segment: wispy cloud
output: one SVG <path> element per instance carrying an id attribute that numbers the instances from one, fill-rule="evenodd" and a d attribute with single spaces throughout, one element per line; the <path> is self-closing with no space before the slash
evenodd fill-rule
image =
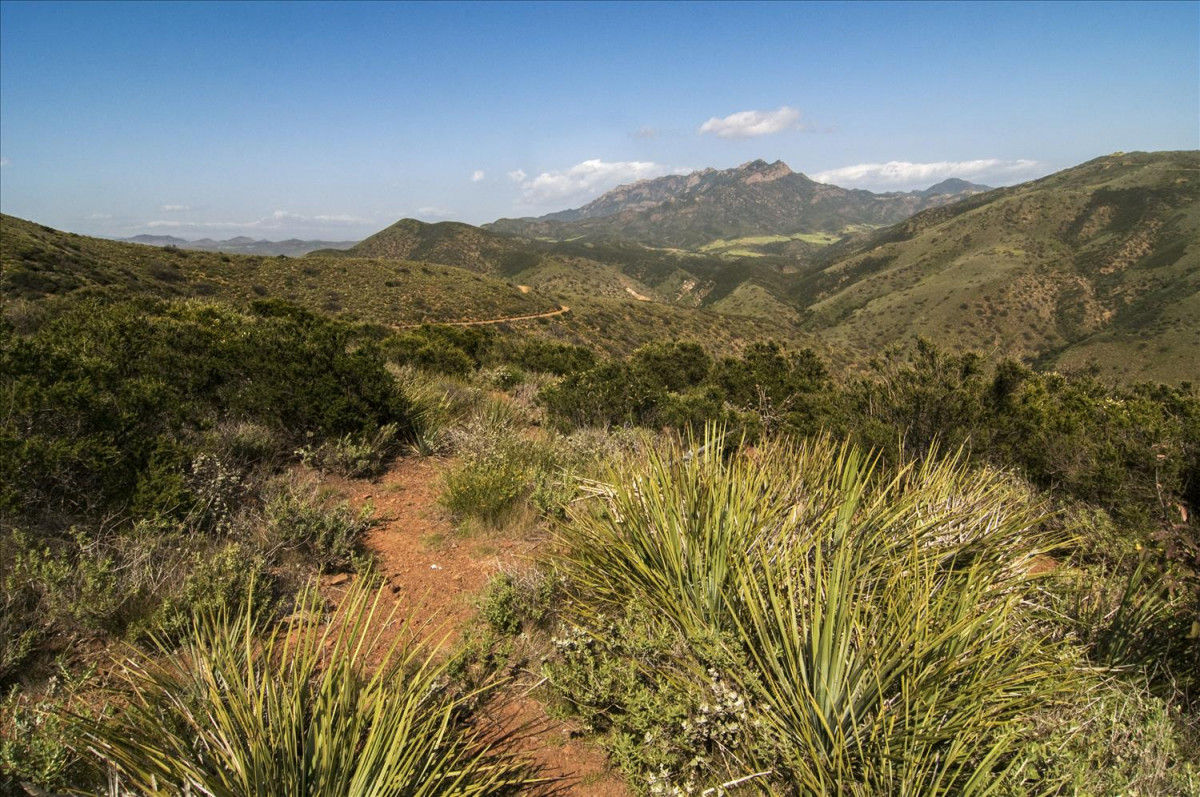
<path id="1" fill-rule="evenodd" d="M 238 230 L 253 231 L 273 231 L 306 227 L 319 228 L 348 228 L 361 227 L 377 223 L 376 219 L 344 214 L 319 214 L 311 215 L 294 213 L 284 210 L 277 210 L 267 216 L 247 221 L 185 221 L 173 219 L 157 219 L 145 222 L 139 226 L 154 229 Z"/>
<path id="2" fill-rule="evenodd" d="M 112 214 L 106 213 L 96 212 L 88 215 L 85 219 L 92 220 L 107 220 L 113 218 Z"/>
<path id="3" fill-rule="evenodd" d="M 191 206 L 180 204 L 165 204 L 159 207 L 162 212 L 183 212 L 191 210 Z"/>
<path id="4" fill-rule="evenodd" d="M 317 222 L 325 225 L 338 226 L 355 226 L 374 223 L 375 219 L 343 214 L 328 214 L 306 215 L 293 213 L 281 210 L 275 210 L 271 218 L 277 221 L 302 222 Z"/>
<path id="5" fill-rule="evenodd" d="M 527 175 L 522 169 L 516 169 L 507 173 L 508 178 L 513 181 L 519 183 L 526 179 Z"/>
<path id="6" fill-rule="evenodd" d="M 607 162 L 599 159 L 590 159 L 560 171 L 543 172 L 532 178 L 523 177 L 519 181 L 525 203 L 534 205 L 595 196 L 618 185 L 663 175 L 676 171 L 658 163 L 638 161 Z"/>
<path id="7" fill-rule="evenodd" d="M 470 178 L 472 182 L 479 182 L 485 179 L 485 172 L 482 170 L 475 170 L 472 174 Z"/>
<path id="8" fill-rule="evenodd" d="M 634 131 L 631 136 L 636 139 L 652 139 L 657 137 L 659 132 L 656 128 L 648 126 L 643 126 Z"/>
<path id="9" fill-rule="evenodd" d="M 243 222 L 212 221 L 208 222 L 192 222 L 173 220 L 156 219 L 146 222 L 139 226 L 156 229 L 164 228 L 169 229 L 199 228 L 210 229 L 230 229 L 253 228 L 262 226 L 262 220 Z"/>
<path id="10" fill-rule="evenodd" d="M 739 139 L 767 135 L 801 127 L 800 122 L 801 114 L 797 109 L 784 106 L 772 111 L 752 110 L 737 112 L 724 117 L 712 117 L 701 125 L 698 131 L 702 134 L 711 133 L 725 139 Z"/>
<path id="11" fill-rule="evenodd" d="M 866 185 L 897 188 L 923 186 L 952 177 L 979 180 L 1002 180 L 1033 176 L 1043 166 L 1039 161 L 1027 159 L 1009 160 L 987 158 L 963 161 L 944 161 L 919 163 L 903 161 L 892 161 L 884 163 L 865 163 L 824 171 L 813 175 L 813 179 L 820 182 L 846 186 Z"/>
<path id="12" fill-rule="evenodd" d="M 454 215 L 453 211 L 448 209 L 436 206 L 428 206 L 417 208 L 416 215 L 427 218 L 449 218 Z"/>

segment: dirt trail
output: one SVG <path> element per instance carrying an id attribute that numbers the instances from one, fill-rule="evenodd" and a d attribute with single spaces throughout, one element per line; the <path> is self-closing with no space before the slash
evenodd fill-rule
<path id="1" fill-rule="evenodd" d="M 441 321 L 429 321 L 398 325 L 393 325 L 392 328 L 399 330 L 412 329 L 427 325 L 450 326 L 464 326 L 491 325 L 559 316 L 570 312 L 570 307 L 566 305 L 560 305 L 558 309 L 541 313 L 481 320 Z"/>
<path id="2" fill-rule="evenodd" d="M 466 536 L 456 533 L 450 519 L 438 502 L 442 474 L 448 463 L 436 458 L 411 457 L 399 460 L 378 480 L 344 480 L 336 484 L 354 505 L 373 504 L 377 521 L 366 542 L 375 555 L 378 567 L 399 605 L 400 613 L 409 617 L 412 628 L 427 638 L 448 633 L 447 644 L 453 644 L 460 630 L 475 614 L 475 599 L 492 575 L 502 568 L 525 563 L 546 542 L 540 533 Z M 578 737 L 578 726 L 547 717 L 543 705 L 528 693 L 538 680 L 532 676 L 527 683 L 513 686 L 512 699 L 496 721 L 510 727 L 533 726 L 537 731 L 523 741 L 522 750 L 540 764 L 546 775 L 561 778 L 557 794 L 620 797 L 630 794 L 618 775 L 609 769 L 605 753 Z"/>

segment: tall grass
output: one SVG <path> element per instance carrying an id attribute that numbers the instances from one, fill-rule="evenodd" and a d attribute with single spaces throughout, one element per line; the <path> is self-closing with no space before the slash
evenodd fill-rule
<path id="1" fill-rule="evenodd" d="M 471 707 L 488 696 L 489 689 L 461 695 L 448 686 L 446 666 L 417 646 L 386 641 L 391 618 L 380 611 L 380 593 L 353 586 L 328 623 L 311 609 L 322 601 L 312 589 L 301 594 L 298 613 L 287 627 L 267 631 L 250 610 L 234 614 L 221 610 L 197 618 L 187 644 L 178 652 L 160 646 L 153 656 L 129 661 L 123 669 L 127 704 L 111 722 L 85 722 L 91 751 L 115 768 L 124 788 L 147 794 L 202 794 L 217 797 L 259 795 L 488 795 L 516 793 L 537 783 L 528 765 L 511 752 L 511 738 L 500 732 L 479 730 L 471 721 Z"/>
<path id="2" fill-rule="evenodd" d="M 1034 631 L 1023 602 L 1033 560 L 1054 542 L 1038 532 L 1041 510 L 1004 475 L 968 470 L 960 456 L 932 457 L 885 472 L 874 457 L 824 436 L 804 442 L 768 441 L 755 448 L 729 446 L 720 430 L 710 427 L 702 440 L 676 440 L 648 454 L 641 468 L 592 487 L 600 500 L 575 511 L 562 531 L 560 566 L 574 586 L 575 621 L 595 629 L 629 605 L 675 625 L 685 639 L 717 638 L 745 667 L 729 676 L 754 705 L 755 722 L 769 740 L 731 753 L 773 774 L 758 783 L 806 794 L 987 794 L 1004 772 L 1021 766 L 1018 743 L 1027 711 L 1053 693 L 1062 669 Z"/>

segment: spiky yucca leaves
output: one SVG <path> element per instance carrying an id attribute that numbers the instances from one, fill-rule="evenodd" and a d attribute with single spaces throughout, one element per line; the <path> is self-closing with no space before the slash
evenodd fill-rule
<path id="1" fill-rule="evenodd" d="M 249 610 L 233 615 L 221 610 L 196 619 L 189 639 L 178 652 L 161 645 L 154 657 L 130 660 L 123 669 L 129 704 L 109 723 L 88 723 L 87 736 L 93 752 L 116 769 L 123 786 L 145 794 L 201 794 L 215 797 L 282 796 L 485 795 L 517 793 L 537 782 L 529 766 L 510 752 L 510 737 L 478 731 L 468 723 L 468 705 L 482 694 L 456 694 L 445 679 L 445 666 L 415 644 L 386 643 L 386 629 L 394 618 L 379 611 L 380 594 L 358 586 L 351 588 L 333 617 L 324 623 L 318 612 L 302 609 L 285 629 L 266 630 Z M 316 606 L 320 597 L 310 588 L 300 595 L 300 607 Z"/>
<path id="2" fill-rule="evenodd" d="M 756 701 L 760 722 L 772 739 L 775 782 L 808 794 L 986 794 L 1004 768 L 1020 761 L 1015 748 L 1022 715 L 1055 684 L 1060 669 L 1030 629 L 1021 604 L 1032 561 L 1050 542 L 1038 534 L 1039 509 L 1004 475 L 968 470 L 960 456 L 927 459 L 884 472 L 875 458 L 824 436 L 804 442 L 771 441 L 727 454 L 719 430 L 709 428 L 702 442 L 677 440 L 650 454 L 637 474 L 616 473 L 595 491 L 604 499 L 577 511 L 563 531 L 562 566 L 576 588 L 575 617 L 585 626 L 629 603 L 669 619 L 690 639 L 717 632 L 747 665 L 739 687 Z"/>

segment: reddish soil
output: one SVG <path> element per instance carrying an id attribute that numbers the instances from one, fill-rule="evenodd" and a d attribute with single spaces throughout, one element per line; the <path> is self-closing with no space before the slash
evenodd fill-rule
<path id="1" fill-rule="evenodd" d="M 424 639 L 452 644 L 459 638 L 461 629 L 474 618 L 476 598 L 491 576 L 504 567 L 516 567 L 528 562 L 545 542 L 545 535 L 538 530 L 464 535 L 458 532 L 438 500 L 445 459 L 413 457 L 399 460 L 380 479 L 334 482 L 356 507 L 371 502 L 377 522 L 366 541 L 399 606 L 399 614 L 409 618 L 410 628 Z M 531 729 L 519 749 L 538 763 L 547 777 L 558 778 L 555 794 L 619 797 L 630 794 L 617 773 L 610 769 L 604 752 L 580 738 L 577 725 L 548 717 L 542 704 L 529 694 L 536 678 L 527 683 L 513 686 L 508 702 L 494 719 L 502 727 Z"/>
<path id="2" fill-rule="evenodd" d="M 394 329 L 401 330 L 412 329 L 433 323 L 442 326 L 467 326 L 494 325 L 553 317 L 565 314 L 571 311 L 568 305 L 560 305 L 557 309 L 541 313 L 479 320 L 439 321 L 435 322 L 429 321 L 398 325 L 393 325 Z M 522 293 L 528 292 L 528 286 L 517 286 L 524 289 Z"/>

